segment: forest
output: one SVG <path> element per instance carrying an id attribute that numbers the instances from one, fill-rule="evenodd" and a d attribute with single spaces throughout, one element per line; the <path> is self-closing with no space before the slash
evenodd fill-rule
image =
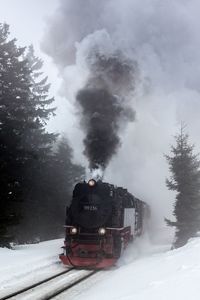
<path id="1" fill-rule="evenodd" d="M 83 167 L 73 163 L 73 152 L 66 137 L 53 132 L 47 132 L 47 122 L 56 115 L 55 99 L 49 96 L 49 87 L 48 78 L 42 72 L 43 61 L 35 56 L 33 46 L 23 47 L 18 47 L 16 39 L 10 39 L 9 26 L 5 24 L 0 24 L 0 246 L 11 247 L 11 243 L 26 243 L 37 242 L 62 236 L 66 204 L 70 201 L 72 188 L 75 182 L 81 179 L 84 175 L 85 171 Z"/>

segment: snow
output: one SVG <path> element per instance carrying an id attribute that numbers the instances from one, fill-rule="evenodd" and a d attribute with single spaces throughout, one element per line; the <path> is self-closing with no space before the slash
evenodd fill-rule
<path id="1" fill-rule="evenodd" d="M 178 300 L 199 299 L 200 258 L 200 239 L 198 238 L 192 240 L 184 247 L 174 250 L 170 250 L 170 245 L 152 245 L 145 237 L 135 242 L 124 254 L 120 260 L 117 268 L 105 272 L 104 277 L 100 273 L 100 277 L 92 278 L 89 284 L 85 288 L 84 286 L 77 288 L 68 295 L 67 299 L 86 300 L 103 300 L 118 300 L 165 300 L 174 299 Z M 55 298 L 57 299 L 64 300 L 66 296 Z"/>
<path id="2" fill-rule="evenodd" d="M 189 241 L 184 247 L 174 250 L 170 250 L 170 244 L 155 245 L 151 243 L 146 236 L 137 240 L 126 250 L 116 266 L 109 270 L 100 272 L 83 283 L 75 287 L 62 296 L 57 296 L 56 299 L 66 299 L 66 294 L 68 300 L 72 299 L 81 300 L 102 300 L 102 296 L 106 300 L 163 300 L 174 299 L 178 300 L 199 299 L 200 258 L 200 238 L 196 238 Z M 64 268 L 59 262 L 58 256 L 64 240 L 60 239 L 32 245 L 15 246 L 15 250 L 0 248 L 0 262 L 1 266 L 0 273 L 0 297 L 11 291 L 17 286 L 22 286 L 26 284 L 49 276 L 56 272 L 61 272 Z"/>
<path id="3" fill-rule="evenodd" d="M 63 239 L 54 240 L 37 244 L 15 246 L 13 250 L 5 248 L 0 248 L 0 297 L 15 290 L 28 285 L 32 284 L 41 280 L 58 272 L 63 271 L 63 266 L 59 263 L 58 255 L 62 252 L 61 247 L 63 244 Z"/>
<path id="4" fill-rule="evenodd" d="M 28 291 L 20 295 L 15 296 L 14 300 L 34 300 L 51 299 L 54 295 L 55 292 L 58 293 L 63 290 L 64 287 L 67 287 L 72 284 L 76 282 L 81 278 L 83 278 L 90 273 L 91 273 L 91 271 L 85 270 L 72 270 L 68 275 L 64 274 L 60 276 L 53 280 L 54 281 L 44 283 L 40 288 L 36 287 L 31 289 L 31 293 Z"/>

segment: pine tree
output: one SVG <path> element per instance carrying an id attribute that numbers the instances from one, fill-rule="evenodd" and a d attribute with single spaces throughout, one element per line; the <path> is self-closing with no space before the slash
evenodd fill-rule
<path id="1" fill-rule="evenodd" d="M 28 168 L 26 170 L 27 175 L 26 178 L 27 193 L 27 197 L 31 197 L 32 189 L 33 191 L 34 182 L 39 180 L 40 176 L 42 176 L 41 171 L 43 169 L 43 165 L 46 165 L 52 158 L 52 149 L 58 135 L 54 133 L 47 132 L 46 127 L 47 121 L 51 118 L 49 117 L 55 116 L 55 107 L 51 107 L 54 101 L 54 98 L 49 98 L 49 92 L 50 84 L 46 83 L 48 78 L 43 76 L 41 69 L 43 65 L 42 60 L 35 56 L 33 46 L 30 46 L 27 53 L 25 53 L 24 57 L 26 61 L 26 65 L 29 71 L 30 91 L 30 97 L 29 101 L 33 107 L 32 114 L 28 117 L 33 119 L 31 119 L 32 125 L 27 128 L 26 134 L 23 138 L 23 147 L 29 152 L 33 153 L 33 157 L 29 162 Z"/>
<path id="2" fill-rule="evenodd" d="M 33 46 L 29 46 L 27 51 L 23 56 L 27 63 L 27 67 L 29 71 L 30 91 L 30 100 L 34 108 L 34 119 L 33 117 L 34 126 L 27 131 L 27 135 L 23 139 L 23 147 L 34 154 L 33 159 L 29 160 L 29 163 L 25 169 L 26 179 L 24 186 L 25 202 L 21 204 L 21 209 L 23 216 L 21 223 L 21 226 L 17 226 L 15 232 L 16 240 L 19 242 L 33 242 L 39 235 L 37 231 L 41 226 L 42 221 L 48 213 L 49 198 L 47 197 L 48 193 L 48 188 L 52 183 L 49 182 L 49 174 L 45 172 L 52 163 L 54 156 L 52 150 L 58 134 L 50 133 L 46 132 L 46 126 L 47 122 L 51 116 L 55 116 L 55 108 L 51 106 L 54 102 L 54 98 L 49 98 L 49 90 L 50 86 L 47 82 L 48 78 L 43 76 L 43 72 L 41 70 L 43 63 L 41 59 L 35 56 Z M 45 180 L 43 179 L 46 174 Z"/>
<path id="3" fill-rule="evenodd" d="M 198 231 L 200 231 L 200 162 L 197 155 L 194 154 L 194 145 L 191 145 L 188 140 L 189 136 L 184 132 L 184 128 L 182 125 L 180 134 L 175 137 L 176 141 L 176 145 L 171 147 L 171 156 L 166 155 L 166 158 L 169 164 L 169 169 L 171 173 L 171 178 L 166 180 L 167 187 L 171 190 L 176 191 L 176 199 L 173 214 L 177 220 L 173 222 L 166 219 L 167 224 L 176 228 L 175 236 L 175 240 L 173 246 L 176 248 L 182 246 L 187 243 L 188 239 L 196 236 Z"/>
<path id="4" fill-rule="evenodd" d="M 67 139 L 63 138 L 58 141 L 57 148 L 54 152 L 50 161 L 40 167 L 40 175 L 39 180 L 35 183 L 32 195 L 32 201 L 28 204 L 26 222 L 22 227 L 26 229 L 19 236 L 26 241 L 38 241 L 56 238 L 63 235 L 63 227 L 65 216 L 65 207 L 71 200 L 73 187 L 75 183 L 83 179 L 85 172 L 84 168 L 72 162 L 73 157 L 71 148 L 68 143 Z M 31 210 L 31 216 L 29 215 Z"/>
<path id="5" fill-rule="evenodd" d="M 21 183 L 23 179 L 19 174 L 21 174 L 22 149 L 20 149 L 21 133 L 21 124 L 23 126 L 25 122 L 23 115 L 24 110 L 23 107 L 24 100 L 27 96 L 29 87 L 23 76 L 23 71 L 25 64 L 20 58 L 25 49 L 21 48 L 17 48 L 15 44 L 15 40 L 7 41 L 9 33 L 9 27 L 5 24 L 0 24 L 0 109 L 1 107 L 0 114 L 0 244 L 4 245 L 8 245 L 10 239 L 12 238 L 8 236 L 7 225 L 16 224 L 19 218 L 15 213 L 13 207 L 13 202 L 21 200 Z"/>
<path id="6" fill-rule="evenodd" d="M 55 154 L 54 167 L 53 165 L 54 173 L 54 188 L 55 198 L 57 198 L 57 202 L 59 205 L 57 212 L 57 219 L 55 215 L 55 217 L 59 226 L 64 223 L 66 206 L 68 206 L 72 199 L 72 192 L 74 187 L 76 183 L 84 180 L 85 176 L 85 169 L 81 166 L 73 162 L 73 151 L 69 144 L 69 143 L 66 137 L 62 137 L 58 142 L 58 146 Z"/>
<path id="7" fill-rule="evenodd" d="M 31 242 L 37 238 L 44 240 L 50 238 L 57 237 L 62 231 L 62 226 L 64 219 L 65 205 L 71 198 L 71 191 L 75 181 L 79 181 L 84 173 L 84 169 L 72 162 L 72 151 L 66 140 L 62 140 L 55 151 L 55 145 L 57 138 L 56 134 L 47 132 L 46 128 L 46 124 L 49 118 L 55 114 L 55 108 L 52 106 L 54 102 L 54 98 L 49 98 L 49 85 L 41 70 L 42 66 L 42 61 L 36 57 L 32 45 L 27 50 L 16 46 L 16 39 L 9 40 L 9 26 L 5 24 L 0 24 L 0 246 L 9 246 L 10 241 L 14 241 L 14 237 L 20 242 Z"/>
<path id="8" fill-rule="evenodd" d="M 71 200 L 72 192 L 74 186 L 76 182 L 83 180 L 85 177 L 85 169 L 81 166 L 72 162 L 73 160 L 73 151 L 69 144 L 68 140 L 64 137 L 62 137 L 58 142 L 58 146 L 55 155 L 54 168 L 56 172 L 56 178 L 58 178 L 57 183 L 56 185 L 57 189 L 56 193 L 59 195 L 62 200 L 64 195 L 64 205 L 68 204 Z M 70 195 L 70 198 L 69 198 L 65 196 Z"/>
<path id="9" fill-rule="evenodd" d="M 9 40 L 9 26 L 5 24 L 0 24 L 0 121 L 0 245 L 4 245 L 8 246 L 9 242 L 13 237 L 8 235 L 8 227 L 17 223 L 20 219 L 22 211 L 19 209 L 22 205 L 20 203 L 25 200 L 32 189 L 32 183 L 36 175 L 36 171 L 47 158 L 53 143 L 57 135 L 47 133 L 45 127 L 46 120 L 53 114 L 55 109 L 47 107 L 53 102 L 53 99 L 48 99 L 48 91 L 49 87 L 46 83 L 46 78 L 37 81 L 36 77 L 40 75 L 37 71 L 40 62 L 37 58 L 33 56 L 33 49 L 29 49 L 28 55 L 26 55 L 25 48 L 16 47 L 16 39 Z"/>

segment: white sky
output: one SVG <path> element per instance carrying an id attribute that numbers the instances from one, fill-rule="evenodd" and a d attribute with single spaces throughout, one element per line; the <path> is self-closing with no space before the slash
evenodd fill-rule
<path id="1" fill-rule="evenodd" d="M 5 22 L 9 24 L 11 33 L 18 40 L 20 45 L 28 45 L 32 43 L 39 52 L 39 45 L 45 29 L 46 24 L 45 21 L 48 17 L 48 16 L 52 14 L 58 5 L 59 0 L 41 0 L 43 1 L 35 0 L 34 1 L 28 0 L 0 0 L 0 22 Z"/>
<path id="2" fill-rule="evenodd" d="M 55 11 L 59 4 L 59 0 L 33 0 L 0 0 L 0 23 L 5 22 L 10 25 L 10 29 L 11 37 L 15 37 L 19 46 L 27 46 L 33 44 L 36 51 L 37 56 L 43 59 L 44 63 L 43 72 L 49 77 L 49 81 L 51 84 L 51 88 L 50 92 L 56 99 L 56 106 L 58 106 L 57 114 L 58 118 L 50 123 L 50 129 L 55 130 L 53 129 L 64 131 L 67 126 L 65 114 L 67 113 L 68 107 L 67 102 L 62 100 L 57 93 L 60 83 L 58 76 L 57 69 L 51 61 L 51 59 L 40 50 L 40 43 L 44 34 L 46 26 L 46 21 L 51 14 Z"/>

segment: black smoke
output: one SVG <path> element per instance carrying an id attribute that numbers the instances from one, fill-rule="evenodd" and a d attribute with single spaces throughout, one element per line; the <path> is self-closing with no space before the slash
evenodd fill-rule
<path id="1" fill-rule="evenodd" d="M 93 48 L 91 52 L 92 58 L 88 56 L 88 64 L 90 73 L 89 78 L 84 88 L 79 91 L 76 98 L 81 111 L 80 117 L 81 119 L 81 124 L 85 132 L 84 147 L 85 145 L 84 153 L 89 161 L 89 168 L 92 170 L 100 168 L 104 171 L 113 155 L 116 154 L 117 150 L 120 145 L 120 128 L 129 121 L 133 121 L 135 114 L 129 103 L 130 103 L 131 91 L 134 91 L 135 82 L 135 78 L 137 71 L 137 64 L 123 57 L 122 53 L 115 53 L 108 57 L 95 52 Z"/>
<path id="2" fill-rule="evenodd" d="M 100 1 L 86 0 L 86 5 L 82 5 L 83 0 L 61 0 L 59 8 L 49 23 L 49 28 L 42 45 L 43 50 L 53 57 L 54 61 L 59 67 L 65 83 L 63 90 L 67 98 L 74 100 L 74 95 L 76 95 L 76 104 L 79 108 L 79 115 L 82 127 L 85 133 L 84 144 L 84 153 L 89 162 L 89 168 L 93 170 L 98 168 L 104 170 L 108 165 L 113 156 L 122 142 L 121 136 L 122 130 L 127 123 L 134 120 L 135 113 L 130 104 L 134 95 L 135 88 L 138 77 L 138 67 L 135 61 L 134 43 L 127 44 L 126 34 L 131 33 L 130 28 L 120 33 L 122 28 L 115 25 L 120 21 L 116 12 L 116 8 L 114 0 L 104 0 Z M 71 86 L 67 87 L 69 77 L 72 81 L 73 75 L 74 77 Z M 81 85 L 86 82 L 84 87 Z M 71 89 L 70 93 L 67 92 Z"/>

